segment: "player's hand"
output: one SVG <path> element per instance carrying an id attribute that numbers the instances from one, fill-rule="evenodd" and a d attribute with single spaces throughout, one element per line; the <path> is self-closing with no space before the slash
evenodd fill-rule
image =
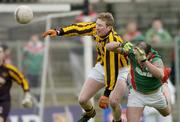
<path id="1" fill-rule="evenodd" d="M 32 97 L 30 93 L 28 92 L 26 92 L 24 96 L 24 99 L 22 101 L 22 105 L 26 108 L 31 108 L 33 104 L 32 99 Z"/>
<path id="2" fill-rule="evenodd" d="M 171 69 L 172 68 L 166 67 L 164 69 L 164 76 L 161 80 L 162 84 L 163 83 L 167 82 L 168 78 L 170 77 Z"/>
<path id="3" fill-rule="evenodd" d="M 133 44 L 129 42 L 124 42 L 121 46 L 123 50 L 125 53 L 129 52 L 130 48 L 131 50 L 133 46 Z"/>
<path id="4" fill-rule="evenodd" d="M 114 51 L 115 49 L 119 47 L 120 43 L 121 42 L 111 42 L 106 44 L 106 49 L 110 51 Z"/>
<path id="5" fill-rule="evenodd" d="M 147 58 L 144 50 L 139 48 L 140 47 L 135 47 L 136 53 L 135 51 L 135 56 L 138 61 L 143 62 L 147 60 Z"/>
<path id="6" fill-rule="evenodd" d="M 51 29 L 47 31 L 42 34 L 43 38 L 47 37 L 49 35 L 50 37 L 54 37 L 57 36 L 57 31 L 55 29 Z"/>
<path id="7" fill-rule="evenodd" d="M 109 98 L 105 96 L 101 96 L 99 100 L 99 107 L 103 109 L 108 108 L 109 104 Z"/>

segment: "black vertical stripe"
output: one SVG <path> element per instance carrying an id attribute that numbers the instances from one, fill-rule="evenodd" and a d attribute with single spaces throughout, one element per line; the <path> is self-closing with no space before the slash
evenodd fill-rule
<path id="1" fill-rule="evenodd" d="M 126 61 L 126 65 L 130 64 L 129 63 L 128 57 L 126 56 L 124 56 Z"/>
<path id="2" fill-rule="evenodd" d="M 115 69 L 115 83 L 117 80 L 119 68 L 118 63 L 118 54 L 116 52 L 114 57 Z M 115 84 L 114 85 L 115 87 Z"/>
<path id="3" fill-rule="evenodd" d="M 121 59 L 123 58 L 121 56 L 120 59 L 121 67 L 124 67 L 124 65 Z"/>
<path id="4" fill-rule="evenodd" d="M 110 86 L 111 79 L 110 78 L 110 52 L 108 51 L 106 51 L 106 71 L 107 75 L 106 73 L 107 77 L 107 82 L 106 80 L 107 84 L 107 88 L 111 87 Z"/>
<path id="5" fill-rule="evenodd" d="M 114 73 L 115 76 L 115 80 L 114 78 L 115 82 L 114 80 L 115 84 L 114 82 L 113 87 L 114 88 L 117 81 L 118 71 L 119 67 L 118 66 L 118 53 L 114 53 L 114 64 L 115 68 L 114 66 L 115 74 Z M 117 39 L 114 35 L 113 37 L 113 41 L 117 42 Z"/>

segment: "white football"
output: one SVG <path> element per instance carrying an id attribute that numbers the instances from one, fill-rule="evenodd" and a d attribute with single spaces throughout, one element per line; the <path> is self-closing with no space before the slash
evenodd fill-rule
<path id="1" fill-rule="evenodd" d="M 15 11 L 15 18 L 18 23 L 22 24 L 26 24 L 32 21 L 33 17 L 33 13 L 32 9 L 28 6 L 24 5 L 20 5 L 22 6 L 18 6 Z"/>

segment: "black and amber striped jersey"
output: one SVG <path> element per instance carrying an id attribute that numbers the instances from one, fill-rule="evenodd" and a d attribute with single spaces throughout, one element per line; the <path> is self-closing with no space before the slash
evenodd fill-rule
<path id="1" fill-rule="evenodd" d="M 24 76 L 17 68 L 10 64 L 4 64 L 0 66 L 0 101 L 6 100 L 10 100 L 10 90 L 12 86 L 13 81 L 17 82 L 23 89 L 25 91 L 29 91 L 29 86 L 28 82 L 25 78 Z"/>
<path id="2" fill-rule="evenodd" d="M 103 37 L 99 37 L 97 34 L 96 29 L 96 23 L 94 22 L 83 22 L 81 23 L 76 23 L 69 26 L 63 27 L 60 29 L 60 33 L 59 36 L 92 36 L 93 38 L 96 42 L 97 60 L 97 62 L 99 62 L 104 66 L 105 76 L 105 87 L 106 85 L 105 95 L 108 96 L 113 89 L 116 83 L 119 68 L 128 66 L 128 61 L 126 57 L 120 54 L 108 51 L 105 47 L 106 44 L 113 41 L 122 43 L 123 41 L 119 35 L 112 29 L 107 35 Z"/>

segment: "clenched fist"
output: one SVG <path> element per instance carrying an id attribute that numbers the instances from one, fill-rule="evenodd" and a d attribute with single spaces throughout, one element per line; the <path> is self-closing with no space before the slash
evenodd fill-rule
<path id="1" fill-rule="evenodd" d="M 103 109 L 108 108 L 109 104 L 109 98 L 105 96 L 101 96 L 99 100 L 99 107 Z"/>
<path id="2" fill-rule="evenodd" d="M 120 43 L 121 42 L 111 42 L 107 44 L 106 45 L 106 49 L 110 51 L 114 51 L 115 49 L 119 47 Z"/>

